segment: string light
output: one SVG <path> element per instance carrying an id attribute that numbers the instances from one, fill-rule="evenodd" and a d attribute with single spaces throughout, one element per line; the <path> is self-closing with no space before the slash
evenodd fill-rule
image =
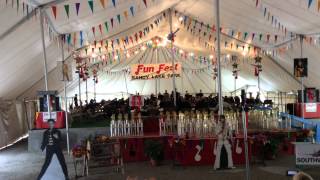
<path id="1" fill-rule="evenodd" d="M 146 50 L 146 48 L 147 47 L 143 46 L 142 45 L 141 50 L 145 51 L 143 50 Z"/>
<path id="2" fill-rule="evenodd" d="M 184 52 L 181 48 L 179 51 L 180 54 L 183 54 Z"/>
<path id="3" fill-rule="evenodd" d="M 193 57 L 194 55 L 195 54 L 191 52 L 190 54 L 189 52 L 189 56 Z"/>
<path id="4" fill-rule="evenodd" d="M 226 54 L 228 55 L 225 57 L 230 58 L 230 54 Z"/>
<path id="5" fill-rule="evenodd" d="M 211 55 L 208 57 L 212 60 L 214 57 L 215 56 Z"/>
<path id="6" fill-rule="evenodd" d="M 138 54 L 140 52 L 137 50 L 136 49 L 135 54 Z"/>

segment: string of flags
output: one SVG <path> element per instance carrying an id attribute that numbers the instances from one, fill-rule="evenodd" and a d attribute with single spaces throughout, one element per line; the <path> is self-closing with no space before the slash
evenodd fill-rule
<path id="1" fill-rule="evenodd" d="M 38 8 L 31 5 L 27 3 L 23 0 L 5 0 L 6 4 L 6 6 L 10 6 L 10 4 L 12 9 L 16 9 L 17 13 L 22 12 L 22 13 L 24 16 L 28 16 L 33 15 L 34 17 L 38 17 L 36 16 L 40 13 L 37 12 Z M 30 13 L 35 12 L 32 14 Z"/>
<path id="2" fill-rule="evenodd" d="M 260 11 L 263 15 L 266 21 L 270 22 L 271 26 L 279 31 L 277 32 L 280 32 L 284 34 L 284 36 L 287 36 L 288 34 L 288 30 L 286 26 L 282 23 L 280 19 L 272 13 L 268 6 L 263 3 L 262 0 L 253 0 L 255 3 L 255 7 L 260 10 Z M 293 32 L 289 33 L 292 34 L 292 33 Z"/>
<path id="3" fill-rule="evenodd" d="M 101 8 L 106 9 L 108 6 L 108 0 L 99 0 L 99 2 L 96 0 L 97 1 L 92 0 L 88 0 L 87 3 L 78 2 L 71 4 L 57 5 L 52 5 L 51 7 L 52 17 L 53 15 L 54 19 L 57 19 L 58 13 L 59 12 L 64 11 L 65 13 L 65 17 L 69 19 L 71 15 L 70 12 L 71 8 L 75 9 L 75 11 L 74 11 L 76 16 L 80 16 L 79 15 L 81 8 L 79 8 L 85 4 L 90 9 L 91 13 L 95 13 L 96 6 L 100 6 L 96 4 L 100 4 Z M 134 15 L 134 10 L 132 5 L 129 9 L 130 10 L 125 10 L 123 13 L 123 14 L 126 19 L 129 15 L 130 13 L 133 17 Z M 118 4 L 119 4 L 118 0 L 111 0 L 110 5 L 112 7 L 117 8 Z M 143 3 L 146 9 L 148 6 L 148 1 L 146 0 L 142 0 Z M 153 1 L 155 0 L 151 0 Z"/>

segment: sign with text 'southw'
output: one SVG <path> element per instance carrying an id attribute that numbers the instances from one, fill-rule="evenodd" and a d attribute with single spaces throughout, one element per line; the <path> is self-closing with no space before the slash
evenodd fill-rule
<path id="1" fill-rule="evenodd" d="M 163 78 L 180 77 L 181 75 L 181 64 L 179 63 L 175 63 L 173 67 L 171 63 L 162 63 L 158 64 L 133 64 L 131 67 L 131 80 L 143 80 L 154 79 Z"/>

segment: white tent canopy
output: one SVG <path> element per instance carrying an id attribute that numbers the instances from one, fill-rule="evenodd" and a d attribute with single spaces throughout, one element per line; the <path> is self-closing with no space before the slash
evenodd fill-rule
<path id="1" fill-rule="evenodd" d="M 52 39 L 53 35 L 83 31 L 84 42 L 93 42 L 93 38 L 98 39 L 110 37 L 114 38 L 129 35 L 141 29 L 147 22 L 170 7 L 205 24 L 215 25 L 214 0 L 199 1 L 189 0 L 147 0 L 147 9 L 141 0 L 134 0 L 128 1 L 116 0 L 116 7 L 113 6 L 111 1 L 106 1 L 105 9 L 101 6 L 100 1 L 94 1 L 94 14 L 90 9 L 86 0 L 52 1 L 29 0 L 21 2 L 29 5 L 29 13 L 34 8 L 44 4 L 47 25 L 53 32 L 45 32 L 49 74 L 49 89 L 62 90 L 63 84 L 59 82 L 55 70 L 57 61 L 61 61 L 61 53 L 58 43 Z M 256 38 L 251 43 L 268 51 L 274 50 L 284 42 L 291 41 L 290 33 L 299 34 L 313 35 L 313 39 L 317 39 L 316 33 L 320 31 L 318 14 L 315 2 L 308 8 L 308 1 L 296 0 L 290 0 L 285 2 L 273 0 L 265 1 L 260 1 L 256 8 L 256 1 L 238 0 L 223 0 L 221 4 L 221 26 L 228 35 L 231 29 L 240 32 L 256 33 Z M 11 5 L 11 0 L 6 4 L 4 0 L 0 2 L 1 13 L 0 17 L 1 27 L 0 31 L 1 55 L 1 74 L 0 97 L 11 99 L 27 97 L 31 98 L 35 96 L 36 90 L 44 89 L 43 80 L 43 59 L 39 18 L 39 10 L 36 16 L 26 17 L 21 10 L 16 11 L 16 4 Z M 300 56 L 299 39 L 281 46 L 288 49 L 283 53 L 277 53 L 272 60 L 266 57 L 263 58 L 263 69 L 261 85 L 263 90 L 272 90 L 289 91 L 300 88 L 297 82 L 288 72 L 292 75 L 293 58 Z M 214 53 L 211 49 L 207 49 L 198 41 L 198 37 L 190 34 L 186 29 L 180 28 L 175 41 L 176 45 L 187 51 L 208 55 Z M 317 87 L 319 74 L 317 67 L 318 44 L 310 43 L 304 43 L 304 56 L 309 58 L 309 76 L 304 83 L 308 86 Z M 231 68 L 226 65 L 223 71 L 223 82 L 224 91 L 233 91 L 233 82 L 230 73 Z M 166 19 L 159 27 L 143 39 L 147 40 L 155 36 L 163 37 L 169 33 L 169 27 Z M 240 79 L 246 80 L 250 84 L 256 83 L 251 67 L 245 64 L 240 69 Z M 286 35 L 268 21 L 263 12 L 264 8 L 287 29 Z M 135 16 L 126 19 L 122 16 L 123 23 L 117 24 L 116 15 L 129 9 L 133 4 L 135 8 Z M 110 28 L 109 32 L 99 33 L 98 25 L 114 17 L 114 28 Z M 275 44 L 271 39 L 270 43 L 259 41 L 257 35 L 261 34 L 270 34 L 272 40 L 274 35 L 279 35 L 278 40 Z M 70 18 L 67 18 L 63 8 L 65 4 L 70 4 Z M 223 35 L 222 46 L 224 42 L 238 42 Z M 238 54 L 241 58 L 241 54 L 223 48 L 224 54 Z M 52 12 L 51 6 L 57 6 L 57 18 L 55 19 Z M 77 2 L 81 3 L 78 17 L 74 7 Z M 65 58 L 71 53 L 72 47 L 65 47 Z M 92 26 L 96 26 L 96 38 L 91 32 Z M 280 75 L 287 78 L 276 79 Z M 211 45 L 215 45 L 212 37 Z M 214 82 L 210 89 L 214 90 Z M 240 82 L 238 87 L 242 87 Z M 80 46 L 78 42 L 77 48 Z"/>

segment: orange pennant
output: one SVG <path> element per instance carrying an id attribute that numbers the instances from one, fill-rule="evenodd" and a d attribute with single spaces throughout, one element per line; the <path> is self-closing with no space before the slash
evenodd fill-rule
<path id="1" fill-rule="evenodd" d="M 318 0 L 317 3 L 317 9 L 319 12 L 320 8 L 320 0 Z"/>
<path id="2" fill-rule="evenodd" d="M 100 0 L 100 2 L 103 8 L 105 8 L 105 0 Z"/>
<path id="3" fill-rule="evenodd" d="M 50 7 L 52 8 L 52 11 L 55 18 L 56 20 L 57 14 L 57 7 L 55 6 Z"/>
<path id="4" fill-rule="evenodd" d="M 128 11 L 124 11 L 124 15 L 126 19 L 127 21 L 128 19 Z"/>

